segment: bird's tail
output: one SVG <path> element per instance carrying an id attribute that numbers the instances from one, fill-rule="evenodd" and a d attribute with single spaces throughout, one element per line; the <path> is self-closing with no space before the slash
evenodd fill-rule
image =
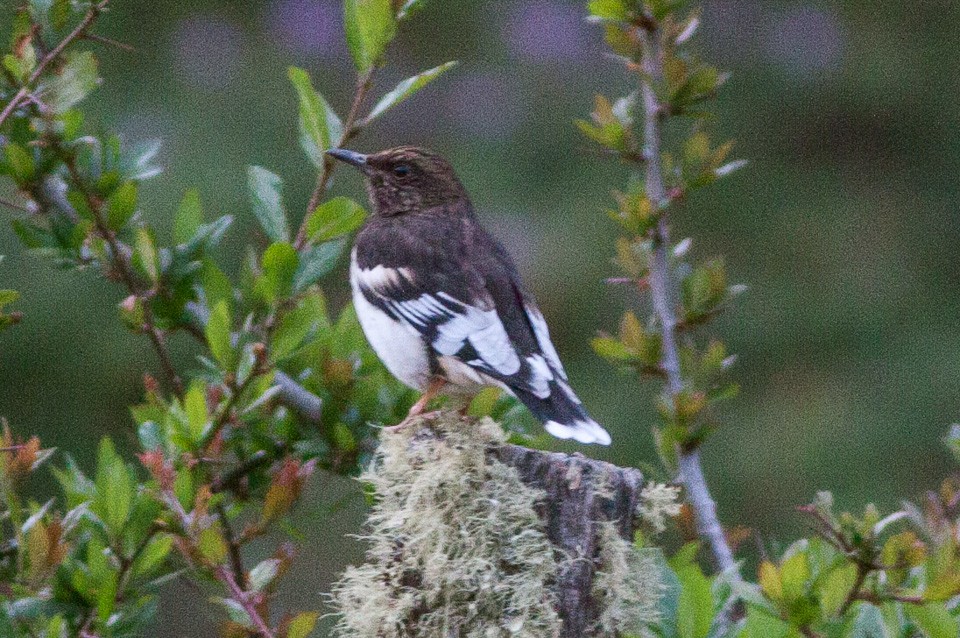
<path id="1" fill-rule="evenodd" d="M 529 392 L 515 392 L 517 396 L 543 424 L 548 433 L 560 439 L 573 439 L 581 443 L 607 445 L 611 444 L 611 438 L 608 432 L 588 415 L 577 397 L 565 383 L 562 388 L 555 381 L 550 383 L 551 393 L 545 398 L 540 398 Z"/>

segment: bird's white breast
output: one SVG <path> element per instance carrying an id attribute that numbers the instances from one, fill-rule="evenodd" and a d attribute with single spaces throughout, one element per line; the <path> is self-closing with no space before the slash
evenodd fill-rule
<path id="1" fill-rule="evenodd" d="M 361 279 L 389 277 L 388 269 L 382 266 L 369 270 L 361 270 L 356 263 L 356 251 L 354 250 L 351 260 L 350 277 L 353 299 L 359 322 L 370 345 L 391 374 L 407 386 L 422 391 L 428 386 L 430 378 L 430 368 L 426 345 L 418 333 L 402 323 L 395 320 L 368 301 L 360 290 L 359 283 Z"/>

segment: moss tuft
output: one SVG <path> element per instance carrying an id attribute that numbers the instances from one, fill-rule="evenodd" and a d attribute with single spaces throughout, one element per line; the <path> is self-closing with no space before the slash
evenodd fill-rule
<path id="1" fill-rule="evenodd" d="M 614 523 L 606 522 L 600 524 L 599 553 L 599 562 L 593 585 L 593 595 L 601 609 L 599 624 L 603 635 L 613 635 L 628 634 L 640 636 L 650 635 L 648 628 L 658 620 L 658 604 L 664 590 L 659 567 L 651 550 L 639 549 L 620 536 Z"/>
<path id="2" fill-rule="evenodd" d="M 334 590 L 333 599 L 340 615 L 338 634 L 346 638 L 397 638 L 415 636 L 422 638 L 546 638 L 558 635 L 562 624 L 554 608 L 551 589 L 558 567 L 558 554 L 547 537 L 534 506 L 544 494 L 523 484 L 514 469 L 486 457 L 485 447 L 505 441 L 504 432 L 489 418 L 480 422 L 443 417 L 433 425 L 439 435 L 414 425 L 384 436 L 375 460 L 362 478 L 373 486 L 377 497 L 368 524 L 366 564 L 348 569 Z"/>

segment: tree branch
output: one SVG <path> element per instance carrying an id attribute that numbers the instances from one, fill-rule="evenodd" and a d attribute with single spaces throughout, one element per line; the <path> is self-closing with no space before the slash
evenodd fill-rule
<path id="1" fill-rule="evenodd" d="M 91 5 L 87 13 L 77 27 L 40 60 L 36 67 L 23 86 L 0 113 L 0 127 L 5 122 L 22 101 L 28 97 L 32 91 L 31 86 L 39 79 L 50 64 L 62 55 L 67 48 L 75 41 L 84 37 L 93 24 L 109 3 L 109 0 L 102 0 Z"/>
<path id="2" fill-rule="evenodd" d="M 663 111 L 656 95 L 654 84 L 663 78 L 663 64 L 659 26 L 651 24 L 648 28 L 638 30 L 643 40 L 643 63 L 642 88 L 644 112 L 645 176 L 646 194 L 659 214 L 659 219 L 653 235 L 654 248 L 649 265 L 649 283 L 654 311 L 660 325 L 662 340 L 662 364 L 669 394 L 675 399 L 683 390 L 684 382 L 680 368 L 675 307 L 675 286 L 669 262 L 669 235 L 667 209 L 670 200 L 664 185 L 661 150 Z M 719 569 L 724 572 L 735 570 L 735 560 L 716 513 L 716 505 L 710 493 L 703 471 L 698 447 L 678 450 L 679 477 L 685 487 L 686 497 L 693 510 L 699 535 L 709 544 Z"/>
<path id="3" fill-rule="evenodd" d="M 144 299 L 145 292 L 140 285 L 136 276 L 129 256 L 114 232 L 108 226 L 103 215 L 103 201 L 88 188 L 77 168 L 74 156 L 61 145 L 58 140 L 54 140 L 52 146 L 66 167 L 71 180 L 74 185 L 83 196 L 91 212 L 96 230 L 110 248 L 113 265 L 130 294 L 142 299 L 144 320 L 143 330 L 148 336 L 158 357 L 165 377 L 177 396 L 182 398 L 184 391 L 182 382 L 176 370 L 166 343 L 165 333 L 156 326 L 149 299 Z"/>

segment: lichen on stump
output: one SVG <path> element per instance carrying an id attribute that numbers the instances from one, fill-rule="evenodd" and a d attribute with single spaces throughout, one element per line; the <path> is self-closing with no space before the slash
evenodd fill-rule
<path id="1" fill-rule="evenodd" d="M 376 458 L 361 478 L 371 485 L 376 496 L 364 538 L 369 544 L 364 565 L 349 568 L 334 589 L 333 601 L 340 617 L 337 633 L 345 638 L 545 638 L 581 636 L 612 636 L 619 632 L 642 633 L 644 624 L 653 621 L 661 585 L 655 564 L 637 555 L 636 560 L 623 558 L 636 552 L 630 544 L 642 485 L 641 473 L 581 457 L 541 452 L 507 444 L 505 435 L 495 422 L 444 415 L 424 420 L 396 432 L 384 433 Z M 637 612 L 624 613 L 624 604 Z"/>

